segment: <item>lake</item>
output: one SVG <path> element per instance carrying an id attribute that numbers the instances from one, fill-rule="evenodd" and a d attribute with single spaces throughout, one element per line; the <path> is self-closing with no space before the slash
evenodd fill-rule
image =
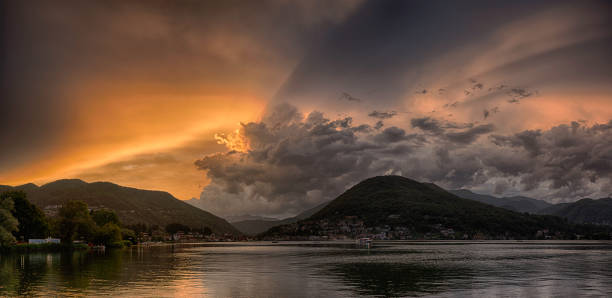
<path id="1" fill-rule="evenodd" d="M 185 297 L 202 296 L 225 297 L 343 297 L 366 296 L 523 296 L 532 297 L 555 296 L 571 297 L 584 296 L 612 296 L 612 242 L 584 241 L 539 241 L 425 242 L 393 241 L 376 243 L 369 249 L 356 247 L 353 242 L 267 242 L 183 244 L 95 252 L 11 254 L 0 256 L 0 295 L 55 296 L 178 296 Z"/>

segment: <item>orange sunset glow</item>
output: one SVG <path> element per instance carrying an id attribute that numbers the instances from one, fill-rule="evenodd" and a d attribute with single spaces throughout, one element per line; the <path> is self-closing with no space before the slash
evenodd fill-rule
<path id="1" fill-rule="evenodd" d="M 606 297 L 612 294 L 612 0 L 1 0 L 0 15 L 0 297 L 474 297 Z"/>
<path id="2" fill-rule="evenodd" d="M 408 134 L 424 134 L 427 146 L 402 155 L 381 158 L 390 166 L 369 168 L 369 175 L 397 171 L 442 184 L 487 189 L 499 178 L 480 181 L 448 178 L 461 169 L 432 169 L 418 173 L 406 168 L 406 160 L 418 159 L 426 163 L 437 148 L 447 146 L 441 132 L 465 134 L 472 128 L 483 134 L 468 137 L 456 152 L 486 149 L 493 136 L 518 134 L 523 131 L 545 131 L 575 122 L 587 130 L 612 120 L 609 44 L 610 34 L 607 15 L 593 3 L 578 6 L 570 3 L 498 17 L 487 15 L 444 32 L 442 22 L 422 20 L 420 31 L 403 17 L 393 24 L 381 22 L 368 1 L 338 1 L 322 10 L 313 3 L 277 4 L 257 17 L 231 4 L 194 4 L 188 12 L 182 5 L 162 2 L 151 5 L 135 2 L 53 4 L 42 0 L 36 7 L 16 2 L 7 4 L 11 12 L 6 18 L 3 117 L 0 183 L 10 185 L 29 183 L 42 184 L 64 178 L 112 182 L 127 186 L 166 191 L 181 199 L 207 199 L 207 193 L 219 198 L 228 196 L 223 206 L 236 204 L 253 210 L 227 210 L 222 212 L 288 215 L 330 197 L 353 181 L 343 181 L 326 191 L 308 188 L 298 191 L 300 199 L 286 201 L 274 192 L 273 179 L 224 181 L 214 175 L 228 176 L 223 172 L 248 160 L 250 169 L 266 169 L 268 165 L 255 162 L 261 158 L 248 152 L 292 150 L 277 134 L 300 137 L 291 127 L 308 124 L 310 115 L 320 114 L 331 121 L 351 117 L 351 126 L 368 125 L 374 133 L 394 126 Z M 234 151 L 246 155 L 230 164 L 197 165 L 201 159 Z M 515 187 L 506 191 L 547 197 L 546 178 L 538 188 Z M 609 187 L 609 177 L 604 175 L 590 192 L 605 193 Z M 305 138 L 289 156 L 302 155 L 312 144 Z M 313 173 L 291 171 L 287 175 L 308 179 Z M 296 110 L 293 116 L 275 108 L 283 104 Z M 489 169 L 508 179 L 522 179 L 499 170 Z M 235 182 L 231 192 L 217 193 Z"/>

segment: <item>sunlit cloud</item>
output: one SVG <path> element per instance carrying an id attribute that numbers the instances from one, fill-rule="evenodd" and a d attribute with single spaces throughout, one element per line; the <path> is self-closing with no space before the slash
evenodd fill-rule
<path id="1" fill-rule="evenodd" d="M 499 193 L 525 194 L 551 199 L 551 195 L 568 200 L 604 192 L 606 176 L 595 182 L 572 183 L 572 189 L 560 187 L 553 177 L 532 188 L 522 187 L 527 171 L 512 175 L 486 164 L 490 135 L 510 136 L 527 131 L 547 132 L 575 122 L 586 132 L 611 120 L 612 35 L 609 5 L 606 1 L 557 2 L 477 2 L 297 1 L 270 1 L 257 2 L 190 3 L 152 2 L 12 2 L 7 5 L 2 98 L 0 112 L 0 184 L 42 183 L 61 178 L 81 178 L 88 181 L 106 180 L 130 186 L 168 191 L 182 199 L 218 195 L 227 214 L 236 206 L 267 215 L 290 215 L 329 197 L 366 175 L 393 173 L 434 181 L 449 187 L 469 187 Z M 269 176 L 254 175 L 246 185 L 228 187 L 218 175 L 230 173 L 222 165 L 232 164 L 248 173 L 262 170 L 254 158 L 265 159 L 294 143 L 302 153 L 313 153 L 307 120 L 334 125 L 332 136 L 355 135 L 355 142 L 375 146 L 364 150 L 342 152 L 358 161 L 370 162 L 376 170 L 340 165 L 327 172 L 346 171 L 332 186 L 306 187 L 309 182 L 288 181 L 298 199 L 286 205 Z M 282 168 L 278 174 L 313 179 L 294 168 Z M 606 138 L 592 137 L 591 144 L 606 147 Z M 510 154 L 502 156 L 516 165 L 528 159 L 514 160 Z M 276 110 L 277 104 L 288 104 L 293 109 Z M 501 146 L 500 153 L 520 148 Z M 280 138 L 279 133 L 289 131 L 293 134 Z"/>

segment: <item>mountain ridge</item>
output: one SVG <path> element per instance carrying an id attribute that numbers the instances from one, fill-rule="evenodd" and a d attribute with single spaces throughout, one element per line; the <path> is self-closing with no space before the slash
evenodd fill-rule
<path id="1" fill-rule="evenodd" d="M 39 186 L 30 183 L 14 187 L 8 186 L 0 186 L 0 191 L 13 190 L 23 190 L 27 195 L 28 200 L 42 209 L 48 214 L 53 215 L 62 204 L 69 200 L 81 200 L 88 204 L 90 208 L 108 208 L 114 210 L 122 223 L 127 225 L 136 224 L 158 225 L 162 227 L 171 223 L 180 223 L 195 228 L 209 227 L 213 232 L 220 234 L 228 233 L 237 235 L 241 233 L 225 220 L 211 213 L 195 207 L 174 197 L 167 192 L 154 190 L 146 190 L 123 186 L 109 182 L 86 182 L 79 179 L 61 179 Z"/>
<path id="2" fill-rule="evenodd" d="M 570 203 L 563 203 L 554 205 L 540 211 L 541 214 L 546 214 L 558 216 L 565 218 L 572 222 L 579 223 L 606 225 L 612 226 L 612 198 L 606 198 L 594 199 L 586 198 Z"/>
<path id="3" fill-rule="evenodd" d="M 495 196 L 477 193 L 467 189 L 456 189 L 454 190 L 447 190 L 451 193 L 459 197 L 478 201 L 484 203 L 514 211 L 521 212 L 536 213 L 541 210 L 554 205 L 545 201 L 522 196 L 502 197 L 497 197 Z"/>
<path id="4" fill-rule="evenodd" d="M 295 216 L 279 220 L 246 220 L 234 222 L 231 222 L 231 224 L 244 234 L 249 235 L 256 235 L 265 232 L 269 229 L 277 226 L 294 223 L 300 220 L 306 219 L 326 206 L 330 202 L 325 202 L 314 207 L 308 209 L 300 213 Z"/>
<path id="5" fill-rule="evenodd" d="M 549 237 L 555 237 L 559 239 L 570 239 L 576 230 L 561 217 L 520 213 L 468 199 L 461 198 L 431 183 L 423 183 L 399 176 L 377 176 L 365 180 L 352 187 L 332 201 L 322 209 L 307 219 L 292 224 L 275 227 L 263 234 L 263 238 L 282 238 L 319 237 L 337 239 L 370 236 L 393 239 L 530 239 Z"/>

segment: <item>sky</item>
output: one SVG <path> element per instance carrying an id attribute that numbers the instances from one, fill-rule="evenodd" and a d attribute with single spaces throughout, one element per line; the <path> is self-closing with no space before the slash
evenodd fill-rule
<path id="1" fill-rule="evenodd" d="M 607 1 L 284 1 L 32 1 L 2 1 L 2 27 L 0 123 L 0 184 L 46 183 L 61 178 L 78 178 L 87 181 L 108 181 L 127 186 L 166 191 L 221 216 L 248 214 L 278 217 L 290 216 L 331 199 L 359 181 L 374 175 L 396 174 L 450 188 L 463 188 L 498 196 L 524 195 L 554 202 L 570 202 L 586 197 L 606 197 L 612 194 L 612 5 Z"/>

